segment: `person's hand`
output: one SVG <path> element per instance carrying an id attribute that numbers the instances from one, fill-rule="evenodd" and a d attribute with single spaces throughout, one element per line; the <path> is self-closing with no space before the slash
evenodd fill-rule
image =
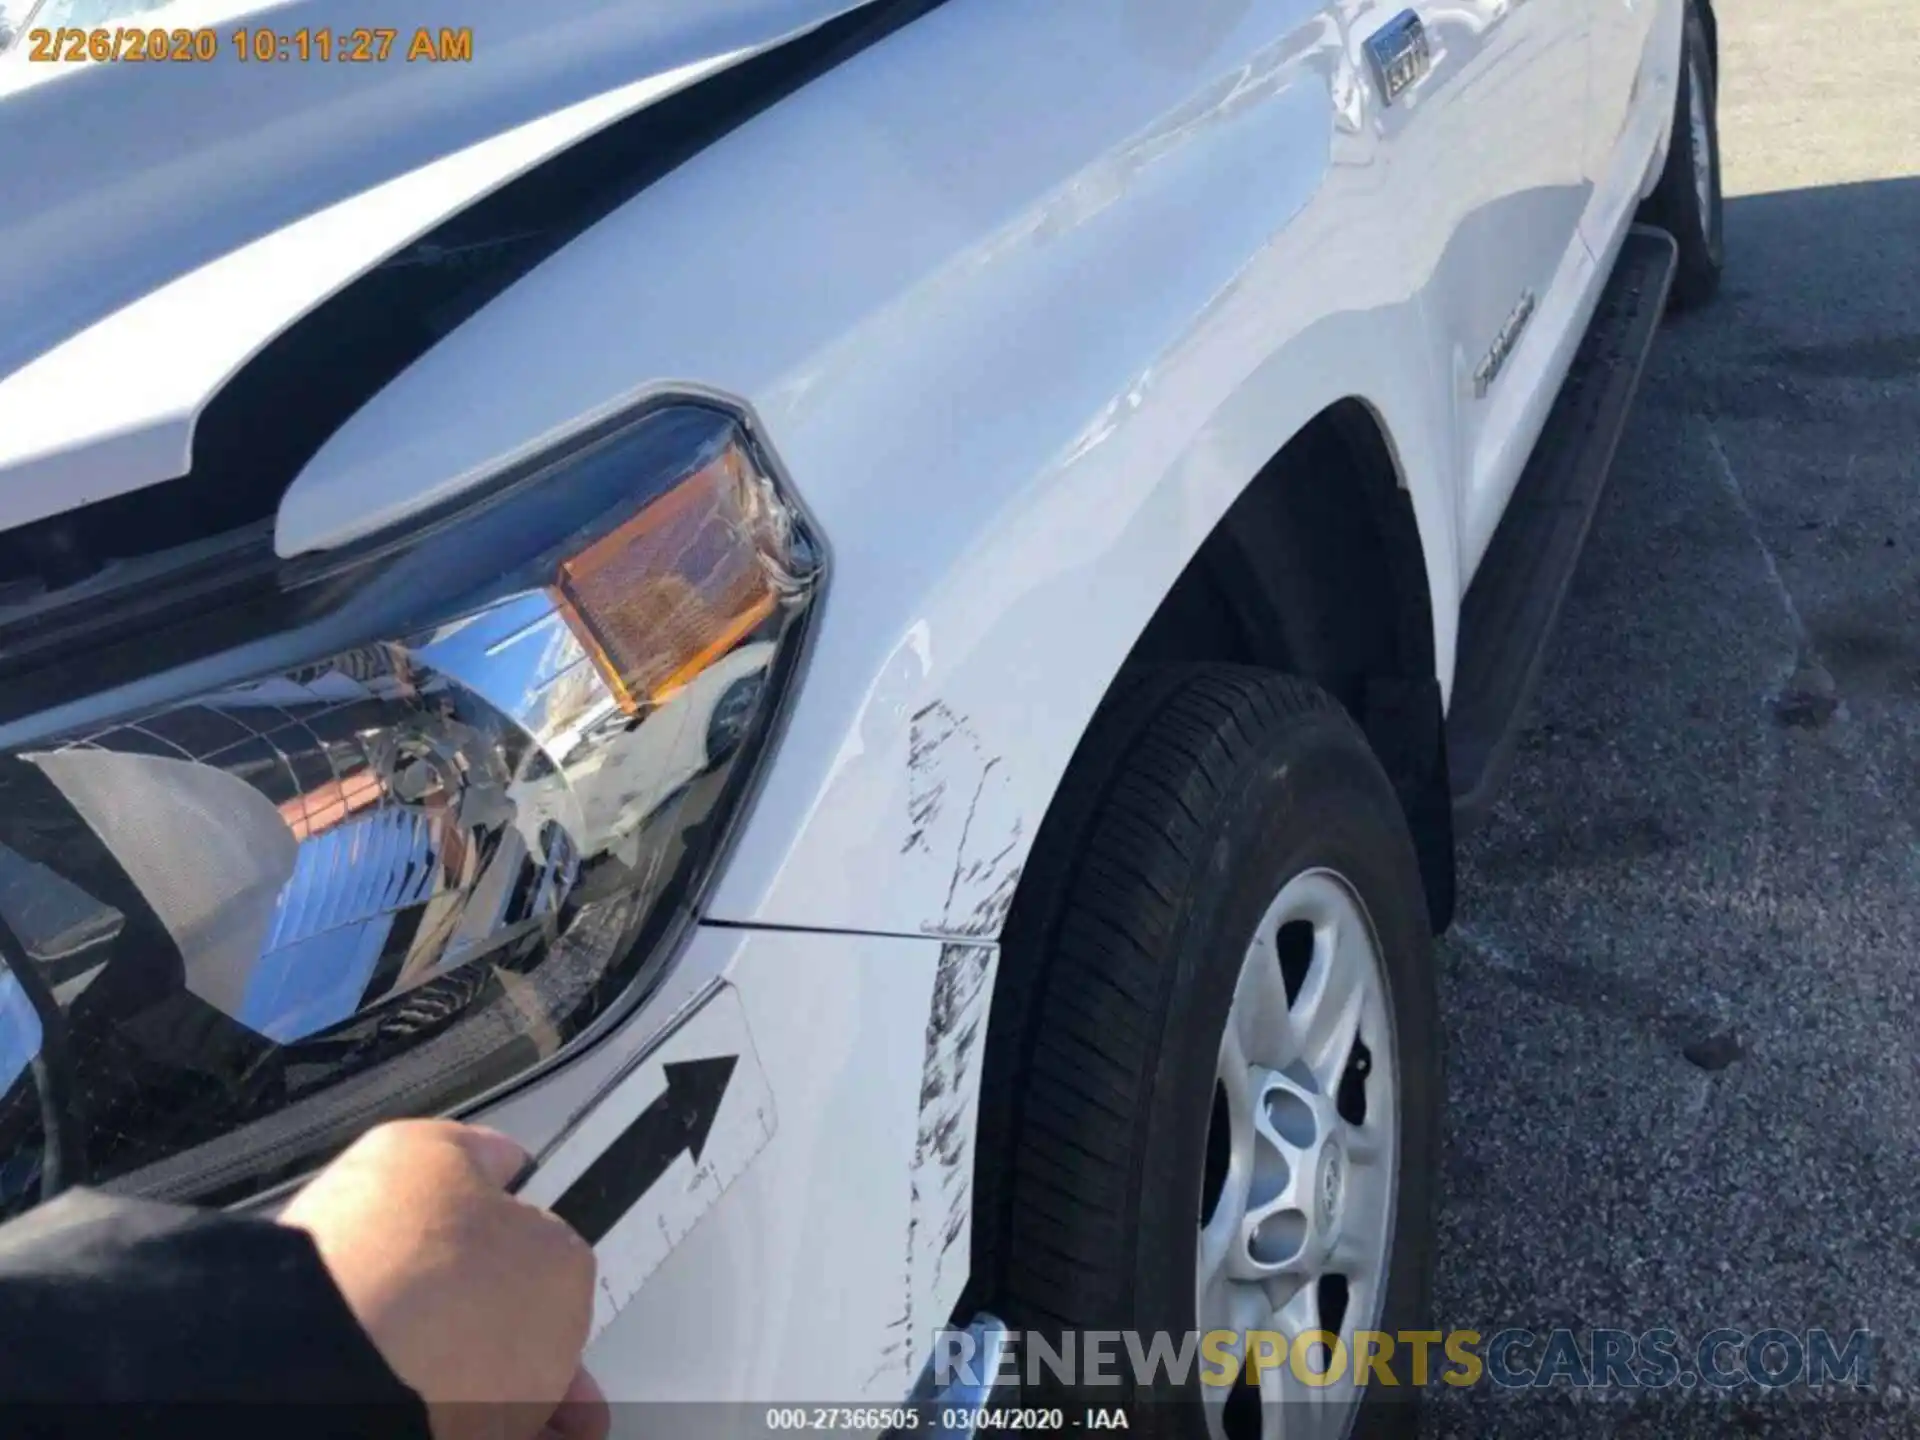
<path id="1" fill-rule="evenodd" d="M 524 1440 L 542 1434 L 602 1440 L 610 1425 L 605 1399 L 579 1364 L 591 1321 L 595 1263 L 591 1248 L 565 1222 L 504 1192 L 528 1160 L 522 1147 L 498 1133 L 445 1120 L 387 1123 L 367 1133 L 294 1196 L 278 1219 L 308 1231 L 350 1308 L 392 1370 L 425 1400 L 436 1440 Z"/>

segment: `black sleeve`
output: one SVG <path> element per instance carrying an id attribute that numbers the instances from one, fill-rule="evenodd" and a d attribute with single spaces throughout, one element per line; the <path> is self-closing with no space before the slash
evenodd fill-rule
<path id="1" fill-rule="evenodd" d="M 319 1430 L 429 1438 L 426 1411 L 418 1396 L 393 1373 L 350 1311 L 306 1232 L 272 1222 L 74 1190 L 0 1227 L 0 1430 L 54 1434 L 111 1427 L 130 1437 L 147 1432 L 142 1415 L 169 1432 L 168 1413 L 210 1404 L 265 1403 L 286 1418 L 332 1417 Z M 290 1429 L 309 1434 L 316 1426 L 294 1422 Z M 263 1434 L 281 1433 L 278 1419 Z"/>

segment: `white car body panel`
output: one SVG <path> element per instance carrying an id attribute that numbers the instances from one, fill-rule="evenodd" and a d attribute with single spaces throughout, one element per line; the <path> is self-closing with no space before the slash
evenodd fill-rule
<path id="1" fill-rule="evenodd" d="M 1617 95 L 1623 87 L 1634 98 L 1623 110 L 1617 127 L 1609 133 L 1605 116 L 1597 109 L 1590 113 L 1589 168 L 1596 191 L 1582 235 L 1594 254 L 1611 254 L 1627 219 L 1657 181 L 1666 153 L 1681 62 L 1685 13 L 1684 0 L 1605 0 L 1601 11 L 1610 17 L 1617 56 L 1603 71 L 1596 60 L 1595 86 Z"/>
<path id="2" fill-rule="evenodd" d="M 1038 821 L 1091 711 L 1154 606 L 1246 481 L 1315 413 L 1348 395 L 1365 400 L 1390 435 L 1426 549 L 1438 677 L 1449 684 L 1460 596 L 1525 461 L 1606 275 L 1576 235 L 1586 203 L 1583 114 L 1547 103 L 1581 91 L 1585 26 L 1502 28 L 1569 8 L 1487 2 L 1441 13 L 1433 90 L 1380 110 L 1360 46 L 1394 6 L 1298 3 L 1249 11 L 1166 5 L 1052 13 L 1004 1 L 939 9 L 708 149 L 512 288 L 342 426 L 284 498 L 277 541 L 287 555 L 339 544 L 443 499 L 649 392 L 693 381 L 740 398 L 756 413 L 836 553 L 827 615 L 780 757 L 709 912 L 732 921 L 915 934 L 993 934 Z M 1545 131 L 1539 166 L 1491 190 L 1473 103 L 1474 45 L 1529 69 L 1507 82 Z M 1497 280 L 1515 262 L 1541 286 L 1539 312 L 1489 398 L 1474 399 L 1470 374 L 1526 283 Z M 1510 212 L 1518 230 L 1553 216 L 1528 258 L 1447 245 L 1467 215 Z M 924 740 L 958 728 L 935 777 L 915 761 Z M 1060 55 L 1075 56 L 1073 107 L 1061 115 Z M 1643 88 L 1643 108 L 1663 116 L 1671 96 Z M 928 826 L 915 819 L 932 793 L 943 797 Z M 539 366 L 502 366 L 504 354 L 541 356 Z"/>
<path id="3" fill-rule="evenodd" d="M 0 60 L 0 445 L 0 526 L 13 526 L 185 473 L 196 419 L 208 401 L 268 341 L 349 282 L 444 218 L 614 120 L 859 4 L 859 0 L 737 0 L 697 7 L 599 2 L 571 8 L 565 26 L 518 0 L 424 1 L 409 8 L 400 44 L 418 28 L 471 28 L 479 65 L 237 63 L 223 48 L 214 83 L 179 85 L 180 66 L 160 64 L 32 64 L 24 43 Z M 283 32 L 318 24 L 338 30 L 399 25 L 393 14 L 357 0 L 296 0 L 274 7 L 205 0 L 168 9 L 170 28 L 264 20 Z"/>
<path id="4" fill-rule="evenodd" d="M 1443 677 L 1450 669 L 1457 590 L 1443 413 L 1428 377 L 1419 296 L 1399 260 L 1394 204 L 1363 109 L 1359 32 L 1307 0 L 1259 10 L 1157 5 L 1079 11 L 984 0 L 938 9 L 707 150 L 520 282 L 368 404 L 322 449 L 283 500 L 277 539 L 283 554 L 337 544 L 448 494 L 649 391 L 691 379 L 749 402 L 834 551 L 825 615 L 780 754 L 708 913 L 733 921 L 916 934 L 993 934 L 1042 811 L 1093 707 L 1162 594 L 1247 480 L 1315 413 L 1348 395 L 1365 398 L 1393 434 L 1426 543 Z M 1071 53 L 1081 85 L 1063 116 L 1058 66 Z M 539 366 L 499 364 L 505 354 L 541 356 Z"/>
<path id="5" fill-rule="evenodd" d="M 1483 556 L 1558 393 L 1558 389 L 1589 322 L 1638 203 L 1651 189 L 1663 161 L 1676 81 L 1683 0 L 1595 0 L 1595 33 L 1612 24 L 1611 43 L 1618 45 L 1617 11 L 1638 15 L 1659 8 L 1658 22 L 1645 33 L 1644 73 L 1635 81 L 1637 101 L 1601 175 L 1593 173 L 1591 133 L 1585 141 L 1584 207 L 1578 226 L 1578 242 L 1565 246 L 1549 284 L 1540 291 L 1538 307 L 1490 394 L 1480 403 L 1487 412 L 1474 462 L 1462 469 L 1461 571 L 1470 578 Z M 1455 349 L 1454 393 L 1462 404 L 1472 404 L 1471 363 Z M 1590 114 L 1588 128 L 1604 123 Z"/>
<path id="6" fill-rule="evenodd" d="M 709 927 L 696 931 L 663 990 L 634 1022 L 564 1070 L 478 1117 L 541 1153 L 680 1009 L 722 979 L 736 992 L 778 1114 L 770 1140 L 595 1342 L 586 1362 L 613 1399 L 895 1403 L 905 1395 L 957 1301 L 968 1274 L 973 1127 L 986 1005 L 997 957 L 995 947 L 915 938 L 756 932 Z M 692 1184 L 692 1166 L 661 1182 Z M 924 1100 L 928 1077 L 938 1075 L 939 1094 Z"/>
<path id="7" fill-rule="evenodd" d="M 1586 130 L 1582 167 L 1600 202 L 1590 212 L 1589 241 L 1603 245 L 1608 236 L 1604 226 L 1613 208 L 1606 203 L 1620 165 L 1637 147 L 1632 131 L 1635 121 L 1647 113 L 1638 103 L 1641 86 L 1657 79 L 1656 67 L 1670 80 L 1679 59 L 1678 32 L 1682 7 L 1664 0 L 1600 0 L 1593 6 L 1589 100 L 1585 108 Z M 1673 53 L 1656 55 L 1650 42 L 1656 29 L 1665 34 L 1671 23 Z"/>
<path id="8" fill-rule="evenodd" d="M 1363 42 L 1401 8 L 1390 0 L 1144 0 L 1075 6 L 971 0 L 936 8 L 755 117 L 655 183 L 486 305 L 342 424 L 283 496 L 275 544 L 288 557 L 336 547 L 443 501 L 646 396 L 680 389 L 729 397 L 749 412 L 828 541 L 831 577 L 778 745 L 698 925 L 658 990 L 621 1029 L 484 1114 L 543 1154 L 718 983 L 736 995 L 778 1123 L 596 1339 L 588 1364 L 615 1397 L 891 1403 L 907 1391 L 967 1280 L 974 1116 L 997 936 L 1029 846 L 1093 710 L 1158 604 L 1227 508 L 1273 455 L 1328 405 L 1355 398 L 1380 422 L 1416 516 L 1430 591 L 1437 681 L 1451 684 L 1461 597 L 1540 430 L 1663 144 L 1677 70 L 1681 0 L 1457 0 L 1418 7 L 1436 42 L 1433 72 L 1383 108 Z M 360 161 L 329 171 L 311 134 L 316 179 L 300 214 L 272 216 L 267 179 L 204 237 L 184 210 L 154 210 L 168 273 L 45 315 L 0 299 L 0 332 L 31 336 L 0 392 L 102 323 L 150 358 L 178 343 L 140 298 L 206 265 L 245 265 L 244 247 L 462 148 L 451 142 L 390 172 Z M 277 295 L 270 324 L 238 323 L 164 409 L 186 424 L 243 354 L 347 277 L 315 270 Z M 47 441 L 54 449 L 114 431 L 102 416 L 142 414 L 138 367 L 115 367 L 96 408 Z M 635 42 L 599 76 L 598 96 L 700 57 Z M 91 499 L 7 474 L 1 461 L 0 523 Z M 1527 289 L 1538 306 L 1485 398 L 1474 395 L 1473 373 Z M 424 201 L 361 236 L 370 255 L 441 202 Z M 0 229 L 48 240 L 94 199 Z M 837 7 L 742 3 L 727 15 L 822 15 Z M 708 60 L 775 37 L 742 21 Z M 529 80 L 520 124 L 560 109 Z M 1635 87 L 1616 120 L 1582 99 Z M 698 6 L 608 6 L 667 21 Z M 184 459 L 178 427 L 150 469 Z"/>
<path id="9" fill-rule="evenodd" d="M 1586 319 L 1564 301 L 1596 288 L 1576 235 L 1589 187 L 1582 175 L 1585 110 L 1567 99 L 1584 91 L 1590 4 L 1470 0 L 1421 10 L 1436 50 L 1432 72 L 1416 87 L 1405 110 L 1392 106 L 1382 118 L 1391 138 L 1393 187 L 1405 209 L 1408 263 L 1422 285 L 1435 378 L 1448 400 L 1447 467 L 1458 496 L 1461 577 L 1470 578 L 1538 434 L 1547 407 L 1522 404 L 1540 395 L 1549 404 Z M 1474 377 L 1502 329 L 1528 294 L 1537 307 L 1513 354 L 1484 396 L 1476 392 Z M 1492 116 L 1498 116 L 1499 138 L 1488 132 Z"/>
<path id="10" fill-rule="evenodd" d="M 136 299 L 0 381 L 0 526 L 17 525 L 187 473 L 195 424 L 204 405 L 274 336 L 440 220 L 614 119 L 735 60 L 726 56 L 662 74 L 532 121 L 296 221 Z"/>

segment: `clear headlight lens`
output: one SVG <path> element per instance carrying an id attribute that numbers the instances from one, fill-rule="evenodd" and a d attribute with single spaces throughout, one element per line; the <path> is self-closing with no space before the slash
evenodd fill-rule
<path id="1" fill-rule="evenodd" d="M 143 1193 L 230 1201 L 309 1168 L 376 1119 L 451 1110 L 536 1068 L 650 980 L 733 818 L 784 686 L 822 570 L 815 540 L 736 420 L 691 403 L 658 410 L 527 475 L 478 506 L 332 571 L 303 623 L 178 669 L 183 675 L 292 646 L 287 660 L 152 706 L 65 728 L 0 753 L 0 1213 L 24 1209 L 59 1185 L 102 1182 Z M 353 642 L 303 652 L 327 635 Z"/>

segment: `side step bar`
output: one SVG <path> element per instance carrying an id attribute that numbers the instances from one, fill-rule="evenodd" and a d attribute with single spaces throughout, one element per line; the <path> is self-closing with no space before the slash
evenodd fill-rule
<path id="1" fill-rule="evenodd" d="M 1663 230 L 1638 225 L 1630 231 L 1543 431 L 1464 599 L 1447 741 L 1456 826 L 1463 829 L 1482 815 L 1498 791 L 1514 752 L 1519 726 L 1542 670 L 1546 649 L 1611 466 L 1667 297 L 1677 262 L 1677 242 Z"/>

